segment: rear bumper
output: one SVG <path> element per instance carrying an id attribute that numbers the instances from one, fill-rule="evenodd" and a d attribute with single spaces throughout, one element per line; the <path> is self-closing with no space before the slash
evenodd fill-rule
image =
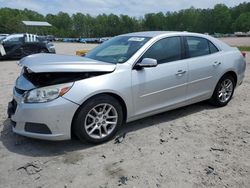
<path id="1" fill-rule="evenodd" d="M 12 123 L 12 130 L 16 133 L 25 136 L 39 139 L 52 140 L 66 140 L 71 138 L 71 126 L 73 117 L 78 107 L 79 106 L 61 97 L 53 101 L 46 103 L 38 103 L 34 104 L 18 103 L 16 105 L 16 109 L 12 100 L 9 104 L 8 111 L 8 115 L 11 119 Z"/>

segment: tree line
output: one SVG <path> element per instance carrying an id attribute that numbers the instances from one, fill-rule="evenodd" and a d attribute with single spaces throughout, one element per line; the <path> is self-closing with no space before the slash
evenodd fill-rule
<path id="1" fill-rule="evenodd" d="M 101 14 L 97 16 L 92 16 L 89 14 L 77 13 L 70 16 L 68 13 L 60 12 L 56 15 L 52 14 L 43 15 L 37 12 L 27 9 L 21 10 L 17 9 L 5 8 L 0 8 L 0 33 L 13 33 L 28 32 L 40 34 L 50 34 L 59 37 L 109 37 L 124 33 L 139 31 L 154 30 L 185 31 L 214 34 L 215 33 L 231 33 L 239 31 L 244 32 L 250 31 L 250 2 L 246 3 L 246 2 L 234 7 L 228 7 L 223 4 L 217 4 L 211 9 L 199 9 L 192 7 L 188 9 L 172 12 L 149 13 L 140 18 L 132 17 L 127 15 Z M 27 21 L 25 20 L 36 21 L 46 21 L 53 25 L 49 28 L 33 28 L 24 26 L 21 21 Z"/>

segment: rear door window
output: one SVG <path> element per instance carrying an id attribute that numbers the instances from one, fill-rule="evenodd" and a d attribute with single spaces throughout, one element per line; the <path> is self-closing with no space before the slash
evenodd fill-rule
<path id="1" fill-rule="evenodd" d="M 210 54 L 209 50 L 208 41 L 206 39 L 198 37 L 186 37 L 187 40 L 188 52 L 190 58 L 193 57 L 197 57 Z"/>

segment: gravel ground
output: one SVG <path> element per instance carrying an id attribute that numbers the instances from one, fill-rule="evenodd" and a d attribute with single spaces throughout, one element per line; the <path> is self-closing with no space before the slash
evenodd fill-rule
<path id="1" fill-rule="evenodd" d="M 58 142 L 41 141 L 27 138 L 13 134 L 10 128 L 10 123 L 6 116 L 7 102 L 11 100 L 11 94 L 14 82 L 20 71 L 15 61 L 0 61 L 0 132 L 0 187 L 82 187 L 90 188 L 95 187 L 151 187 L 175 187 L 185 188 L 218 187 L 228 188 L 233 187 L 250 187 L 250 107 L 250 67 L 250 53 L 248 53 L 246 76 L 243 84 L 236 91 L 233 99 L 225 108 L 214 108 L 204 102 L 192 105 L 127 124 L 119 133 L 124 138 L 121 143 L 115 143 L 115 140 L 96 146 L 81 143 L 77 140 Z M 75 50 L 91 48 L 95 45 L 56 43 L 57 53 L 74 54 Z M 235 44 L 235 39 L 230 39 L 229 44 Z"/>
<path id="2" fill-rule="evenodd" d="M 232 46 L 250 46 L 250 37 L 230 37 L 226 38 L 221 38 L 221 40 Z"/>

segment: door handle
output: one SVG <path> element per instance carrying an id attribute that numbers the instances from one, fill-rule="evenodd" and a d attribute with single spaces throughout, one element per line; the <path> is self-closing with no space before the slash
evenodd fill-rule
<path id="1" fill-rule="evenodd" d="M 188 71 L 178 70 L 179 71 L 175 74 L 178 76 L 180 76 L 186 73 Z"/>
<path id="2" fill-rule="evenodd" d="M 219 66 L 221 63 L 222 62 L 215 61 L 213 65 L 215 67 Z"/>

